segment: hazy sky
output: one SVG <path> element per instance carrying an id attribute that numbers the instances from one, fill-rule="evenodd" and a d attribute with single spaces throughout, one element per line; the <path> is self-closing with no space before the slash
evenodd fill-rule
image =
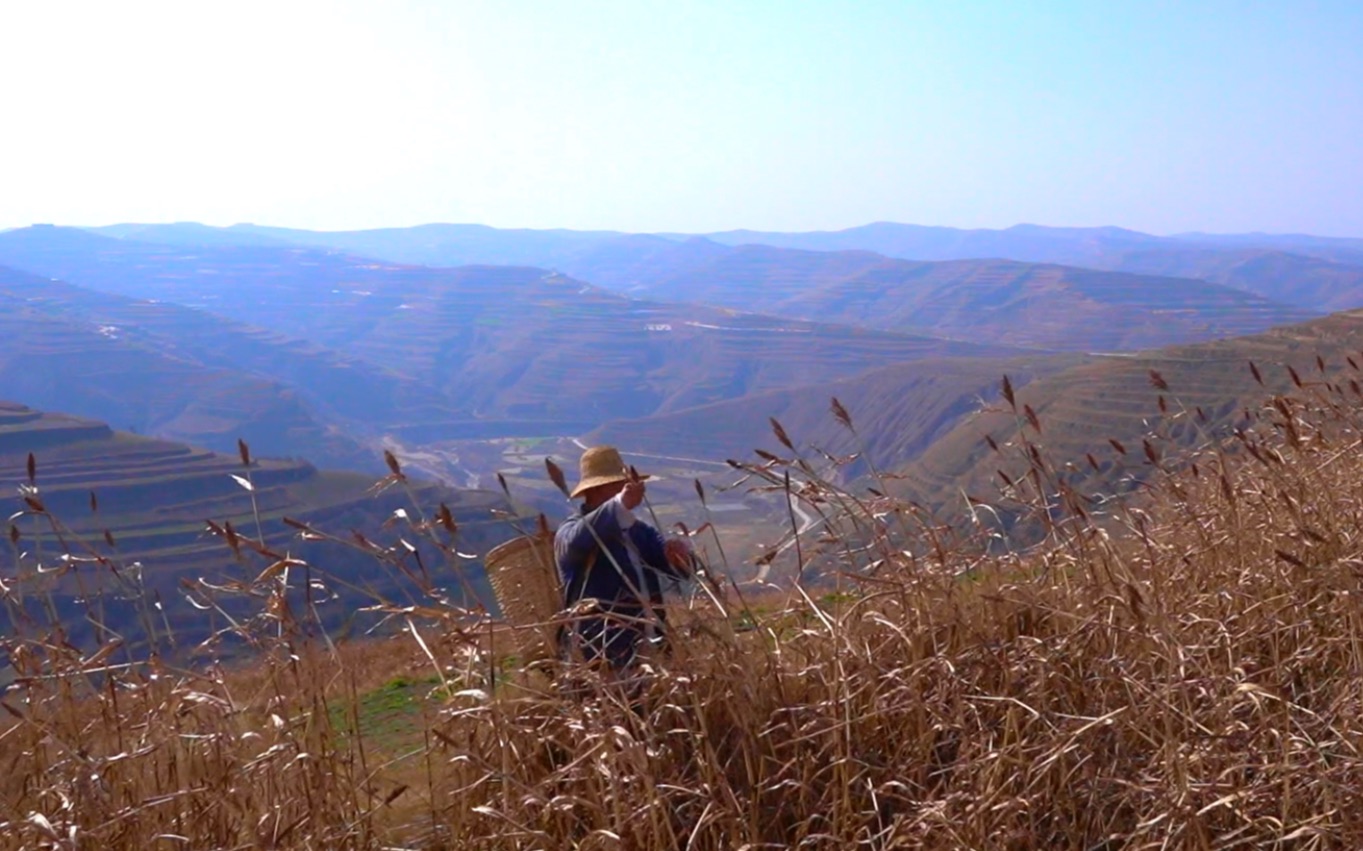
<path id="1" fill-rule="evenodd" d="M 0 17 L 0 228 L 40 221 L 91 225 L 127 221 L 249 222 L 326 229 L 406 225 L 432 221 L 625 230 L 826 229 L 884 220 L 969 227 L 1115 224 L 1154 232 L 1267 230 L 1363 236 L 1363 2 L 896 2 L 589 2 L 290 2 L 3 1 Z"/>

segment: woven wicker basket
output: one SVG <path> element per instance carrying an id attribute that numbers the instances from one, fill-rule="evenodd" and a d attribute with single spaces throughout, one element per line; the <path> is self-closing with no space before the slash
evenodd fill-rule
<path id="1" fill-rule="evenodd" d="M 518 537 L 491 550 L 484 559 L 487 576 L 497 598 L 504 620 L 514 628 L 520 650 L 527 658 L 538 658 L 555 653 L 557 626 L 553 621 L 563 607 L 562 589 L 554 559 L 552 534 Z"/>

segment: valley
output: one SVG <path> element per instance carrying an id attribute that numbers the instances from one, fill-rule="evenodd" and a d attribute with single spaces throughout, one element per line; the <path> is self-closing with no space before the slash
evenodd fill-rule
<path id="1" fill-rule="evenodd" d="M 67 299 L 101 305 L 78 308 L 106 325 L 140 327 L 131 310 L 157 323 L 153 331 L 168 348 L 201 354 L 208 339 L 231 339 L 249 347 L 253 326 L 285 337 L 268 341 L 277 347 L 313 345 L 313 368 L 302 369 L 297 359 L 218 346 L 211 356 L 264 372 L 313 403 L 313 416 L 342 428 L 346 418 L 411 443 L 447 436 L 470 438 L 585 432 L 604 422 L 669 412 L 780 388 L 850 377 L 869 369 L 928 358 L 1021 355 L 1019 347 L 695 305 L 628 298 L 565 276 L 535 268 L 474 266 L 449 269 L 397 266 L 310 250 L 246 247 L 184 249 L 114 240 L 68 229 L 38 229 L 0 233 L 0 261 L 64 282 Z M 138 303 L 111 310 L 106 303 L 111 293 Z M 169 303 L 194 308 L 172 317 L 169 309 L 147 305 Z"/>
<path id="2" fill-rule="evenodd" d="M 610 442 L 659 476 L 649 492 L 660 523 L 712 527 L 739 580 L 758 575 L 753 558 L 790 542 L 751 532 L 791 513 L 778 497 L 743 486 L 725 460 L 784 450 L 771 432 L 774 417 L 812 459 L 840 457 L 842 481 L 888 472 L 901 492 L 952 517 L 963 491 L 987 491 L 996 465 L 981 453 L 985 435 L 1004 442 L 1016 420 L 1000 413 L 1003 374 L 1044 420 L 1046 450 L 1071 459 L 1093 452 L 1103 459 L 1093 483 L 1130 471 L 1103 453 L 1107 438 L 1135 444 L 1152 432 L 1148 370 L 1166 373 L 1182 404 L 1202 408 L 1211 421 L 1202 431 L 1175 423 L 1185 443 L 1221 435 L 1256 391 L 1238 365 L 1253 357 L 1271 365 L 1305 350 L 1343 351 L 1332 339 L 1348 314 L 1313 318 L 1363 299 L 1363 267 L 1348 263 L 1358 246 L 1347 240 L 1156 237 L 1118 229 L 1017 228 L 976 233 L 883 224 L 829 234 L 724 233 L 704 235 L 502 230 L 454 224 L 345 234 L 185 224 L 100 228 L 33 227 L 0 233 L 0 298 L 9 299 L 9 332 L 0 345 L 0 395 L 227 453 L 241 436 L 260 454 L 378 476 L 387 449 L 415 476 L 453 488 L 496 493 L 555 521 L 571 508 L 543 474 L 547 456 L 571 474 L 583 445 Z M 855 429 L 844 427 L 828 410 L 834 397 L 850 412 Z M 696 483 L 714 498 L 701 506 Z"/>

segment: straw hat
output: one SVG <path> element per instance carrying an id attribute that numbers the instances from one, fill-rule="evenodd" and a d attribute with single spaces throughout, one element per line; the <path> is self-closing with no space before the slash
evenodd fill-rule
<path id="1" fill-rule="evenodd" d="M 588 490 L 595 487 L 629 481 L 630 477 L 628 470 L 616 448 L 609 446 L 595 446 L 587 449 L 580 458 L 580 480 L 571 493 L 571 498 L 576 498 Z M 640 479 L 649 479 L 649 475 L 641 475 Z"/>

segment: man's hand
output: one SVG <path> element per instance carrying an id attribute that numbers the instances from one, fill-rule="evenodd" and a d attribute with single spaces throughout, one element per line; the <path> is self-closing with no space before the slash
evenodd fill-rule
<path id="1" fill-rule="evenodd" d="M 664 550 L 668 563 L 679 570 L 690 570 L 693 564 L 694 554 L 689 542 L 676 538 L 670 538 L 665 541 Z"/>
<path id="2" fill-rule="evenodd" d="M 642 480 L 627 482 L 621 492 L 621 501 L 624 507 L 631 511 L 642 503 L 645 495 L 645 486 Z"/>

